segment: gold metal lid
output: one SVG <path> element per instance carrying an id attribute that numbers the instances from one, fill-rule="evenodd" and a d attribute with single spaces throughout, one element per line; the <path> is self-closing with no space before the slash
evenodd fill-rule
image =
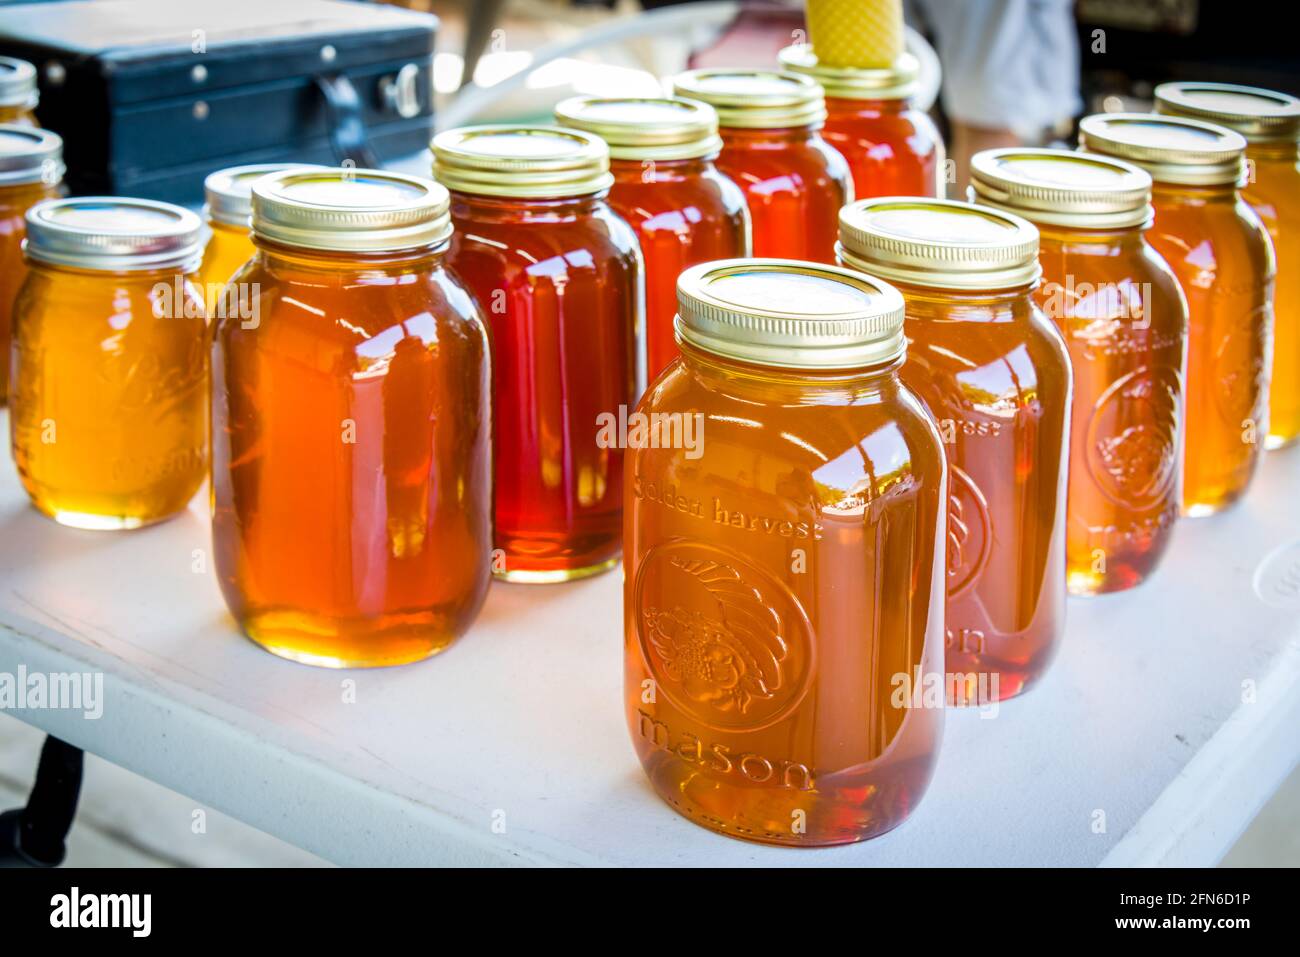
<path id="1" fill-rule="evenodd" d="M 1087 152 L 1109 155 L 1125 160 L 1146 170 L 1155 182 L 1179 185 L 1222 185 L 1242 182 L 1245 172 L 1245 140 L 1240 134 L 1216 125 L 1188 118 L 1138 113 L 1107 113 L 1085 117 L 1080 124 L 1080 146 Z"/>
<path id="2" fill-rule="evenodd" d="M 831 66 L 820 63 L 810 44 L 786 46 L 778 55 L 782 68 L 787 71 L 810 77 L 822 86 L 827 97 L 882 100 L 910 98 L 919 89 L 920 63 L 912 54 L 904 52 L 897 57 L 891 66 L 882 68 L 856 68 Z"/>
<path id="3" fill-rule="evenodd" d="M 903 297 L 894 287 L 871 276 L 843 268 L 792 260 L 766 259 L 731 259 L 699 264 L 680 273 L 677 284 L 678 312 L 674 326 L 684 342 L 724 357 L 765 366 L 824 370 L 861 368 L 895 360 L 905 352 Z"/>
<path id="4" fill-rule="evenodd" d="M 252 210 L 251 191 L 252 184 L 264 175 L 294 169 L 325 169 L 312 164 L 270 163 L 231 167 L 211 173 L 205 178 L 204 185 L 207 215 L 214 221 L 227 225 L 247 228 Z"/>
<path id="5" fill-rule="evenodd" d="M 297 168 L 256 178 L 252 184 L 252 235 L 294 247 L 332 251 L 361 252 L 387 252 L 435 246 L 448 240 L 452 233 L 448 190 L 427 178 L 378 170 L 341 168 L 331 169 Z"/>
<path id="6" fill-rule="evenodd" d="M 929 287 L 960 290 L 998 290 L 1033 284 L 1042 274 L 1038 259 L 1039 234 L 1035 225 L 1012 213 L 960 201 L 903 197 L 883 197 L 854 202 L 840 209 L 840 232 L 836 250 L 842 264 L 888 280 Z"/>
<path id="7" fill-rule="evenodd" d="M 826 118 L 823 89 L 813 79 L 793 73 L 743 68 L 715 68 L 687 71 L 673 78 L 673 91 L 675 95 L 706 102 L 717 111 L 720 127 L 727 128 L 772 129 L 813 126 L 819 128 Z"/>
<path id="8" fill-rule="evenodd" d="M 1249 143 L 1293 142 L 1300 139 L 1300 99 L 1287 94 L 1249 86 L 1203 82 L 1172 82 L 1158 85 L 1154 92 L 1157 112 L 1203 120 L 1231 129 L 1244 136 Z"/>
<path id="9" fill-rule="evenodd" d="M 187 273 L 197 267 L 201 249 L 202 220 L 192 211 L 165 202 L 118 197 L 85 197 L 48 200 L 35 205 L 26 213 L 26 238 L 23 248 L 29 260 L 90 270 L 118 272 L 171 269 Z"/>
<path id="10" fill-rule="evenodd" d="M 35 108 L 39 101 L 39 94 L 36 72 L 33 65 L 23 60 L 9 57 L 0 57 L 0 107 L 23 107 L 29 109 Z"/>
<path id="11" fill-rule="evenodd" d="M 578 130 L 547 126 L 486 125 L 448 130 L 435 136 L 432 143 L 434 177 L 449 189 L 470 194 L 528 198 L 560 198 L 587 195 L 608 189 L 614 180 L 609 171 L 609 149 L 600 137 Z"/>
<path id="12" fill-rule="evenodd" d="M 23 125 L 0 124 L 0 187 L 45 183 L 51 186 L 61 182 L 65 171 L 62 155 L 62 139 L 53 132 Z"/>
<path id="13" fill-rule="evenodd" d="M 682 98 L 606 98 L 579 96 L 564 100 L 555 109 L 556 121 L 566 127 L 580 130 L 601 137 L 608 146 L 611 158 L 623 160 L 680 160 L 716 155 L 722 147 L 716 111 L 706 103 Z"/>
<path id="14" fill-rule="evenodd" d="M 1012 212 L 1036 224 L 1103 229 L 1137 228 L 1151 222 L 1151 176 L 1140 168 L 1111 157 L 1053 149 L 1005 148 L 981 151 L 971 159 L 971 201 Z"/>

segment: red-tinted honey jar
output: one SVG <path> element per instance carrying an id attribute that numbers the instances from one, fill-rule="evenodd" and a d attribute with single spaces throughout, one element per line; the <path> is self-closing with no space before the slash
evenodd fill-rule
<path id="1" fill-rule="evenodd" d="M 610 189 L 608 202 L 637 232 L 645 262 L 648 376 L 652 380 L 678 353 L 673 331 L 677 278 L 685 268 L 706 261 L 747 256 L 750 252 L 750 220 L 744 193 L 715 164 L 721 145 L 716 112 L 705 103 L 677 98 L 614 98 L 576 97 L 558 104 L 556 122 L 600 136 L 609 145 L 614 182 Z"/>
<path id="2" fill-rule="evenodd" d="M 455 227 L 447 262 L 479 301 L 492 332 L 494 391 L 496 575 L 511 581 L 541 583 L 587 577 L 616 565 L 621 546 L 623 447 L 602 441 L 602 420 L 630 410 L 644 385 L 643 323 L 645 290 L 638 236 L 607 202 L 612 179 L 606 143 L 587 132 L 542 126 L 481 126 L 444 131 L 433 140 L 434 174 L 451 192 L 451 214 Z"/>
<path id="3" fill-rule="evenodd" d="M 821 86 L 807 77 L 772 71 L 737 69 L 707 69 L 686 72 L 673 78 L 674 94 L 706 102 L 718 111 L 723 147 L 716 165 L 742 188 L 748 201 L 753 227 L 753 255 L 833 263 L 839 209 L 854 198 L 852 174 L 845 158 L 820 135 L 827 115 Z"/>
<path id="4" fill-rule="evenodd" d="M 890 67 L 854 68 L 823 64 L 808 44 L 783 48 L 779 55 L 783 69 L 815 79 L 825 90 L 827 115 L 821 136 L 846 158 L 853 173 L 855 197 L 861 199 L 882 196 L 908 196 L 943 197 L 945 193 L 945 152 L 942 137 L 929 115 L 913 106 L 912 99 L 918 86 L 920 67 L 916 57 L 903 51 Z"/>

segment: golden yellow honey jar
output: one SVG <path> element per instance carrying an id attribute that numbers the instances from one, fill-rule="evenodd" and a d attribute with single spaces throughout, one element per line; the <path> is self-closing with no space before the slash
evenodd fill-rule
<path id="1" fill-rule="evenodd" d="M 204 213 L 210 232 L 199 269 L 199 278 L 209 313 L 213 313 L 222 287 L 246 263 L 251 259 L 256 251 L 250 233 L 250 219 L 252 211 L 251 189 L 254 182 L 266 175 L 296 168 L 302 164 L 274 163 L 248 165 L 228 168 L 209 174 L 204 181 L 205 205 Z"/>
<path id="2" fill-rule="evenodd" d="M 0 124 L 0 404 L 4 403 L 8 389 L 9 348 L 11 331 L 11 316 L 14 300 L 27 272 L 22 253 L 26 213 L 35 203 L 58 197 L 64 169 L 62 158 L 62 139 L 55 134 L 29 126 Z"/>
<path id="3" fill-rule="evenodd" d="M 1278 448 L 1293 443 L 1300 435 L 1300 98 L 1254 87 L 1213 83 L 1182 82 L 1162 84 L 1154 91 L 1158 112 L 1201 119 L 1235 131 L 1246 139 L 1247 175 L 1241 194 L 1262 220 L 1274 243 L 1279 268 L 1274 293 L 1274 346 L 1269 398 L 1269 424 L 1266 448 Z"/>
<path id="4" fill-rule="evenodd" d="M 971 159 L 973 200 L 1018 214 L 1039 228 L 1042 279 L 1034 298 L 1066 339 L 1074 374 L 1067 525 L 1067 573 L 1070 590 L 1080 595 L 1130 589 L 1148 577 L 1167 549 L 1181 508 L 1181 427 L 1186 357 L 1187 305 L 1175 274 L 1145 238 L 1152 221 L 1150 176 L 1141 169 L 1114 158 L 1063 150 L 1008 148 L 979 152 Z"/>
<path id="5" fill-rule="evenodd" d="M 1118 157 L 1146 170 L 1153 179 L 1154 224 L 1146 236 L 1178 277 L 1189 306 L 1183 490 L 1183 514 L 1193 517 L 1209 515 L 1228 507 L 1243 495 L 1256 474 L 1268 429 L 1268 401 L 1273 329 L 1272 307 L 1276 262 L 1272 244 L 1259 217 L 1241 197 L 1238 187 L 1245 177 L 1245 138 L 1229 129 L 1196 120 L 1163 115 L 1117 113 L 1088 116 L 1080 123 L 1080 142 L 1084 151 Z"/>
<path id="6" fill-rule="evenodd" d="M 39 125 L 33 112 L 40 101 L 35 68 L 30 62 L 10 57 L 0 57 L 0 123 L 33 126 Z"/>
<path id="7" fill-rule="evenodd" d="M 63 524 L 90 529 L 134 528 L 162 520 L 184 509 L 206 475 L 207 343 L 204 303 L 193 278 L 199 255 L 201 223 L 196 214 L 168 203 L 113 197 L 46 200 L 27 212 L 25 253 L 30 271 L 15 301 L 10 394 L 11 449 L 23 485 L 36 508 Z"/>

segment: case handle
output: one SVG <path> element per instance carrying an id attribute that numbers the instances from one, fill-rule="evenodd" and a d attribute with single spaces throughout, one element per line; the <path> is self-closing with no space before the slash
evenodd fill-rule
<path id="1" fill-rule="evenodd" d="M 329 122 L 329 138 L 334 152 L 340 163 L 350 161 L 360 168 L 377 168 L 379 164 L 377 157 L 367 140 L 365 126 L 362 116 L 362 100 L 356 89 L 343 73 L 316 75 L 315 80 L 325 99 Z"/>

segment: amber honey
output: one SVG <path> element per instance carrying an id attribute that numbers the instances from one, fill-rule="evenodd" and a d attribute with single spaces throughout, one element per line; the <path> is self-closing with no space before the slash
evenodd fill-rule
<path id="1" fill-rule="evenodd" d="M 9 361 L 13 304 L 27 272 L 22 250 L 26 212 L 38 202 L 58 196 L 63 173 L 62 141 L 56 134 L 26 126 L 0 125 L 0 403 L 4 402 L 8 393 Z"/>
<path id="2" fill-rule="evenodd" d="M 490 363 L 487 329 L 468 292 L 443 264 L 451 229 L 446 190 L 430 180 L 369 170 L 293 170 L 259 179 L 254 185 L 252 225 L 257 253 L 227 287 L 247 291 L 259 308 L 247 318 L 229 312 L 218 321 L 213 352 L 213 537 L 217 574 L 228 606 L 247 636 L 278 655 L 317 666 L 360 667 L 400 664 L 440 653 L 470 626 L 485 596 L 491 573 Z"/>
<path id="3" fill-rule="evenodd" d="M 34 113 L 39 101 L 39 90 L 34 66 L 26 61 L 8 57 L 0 57 L 0 124 L 11 124 L 35 127 L 39 125 Z"/>
<path id="4" fill-rule="evenodd" d="M 741 187 L 746 197 L 752 221 L 752 249 L 755 256 L 833 263 L 839 209 L 854 198 L 852 173 L 846 159 L 819 134 L 827 116 L 822 88 L 809 78 L 795 74 L 756 70 L 711 69 L 690 71 L 673 78 L 675 94 L 708 103 L 718 111 L 723 146 L 716 165 Z"/>
<path id="5" fill-rule="evenodd" d="M 1187 303 L 1173 271 L 1145 239 L 1152 220 L 1150 176 L 1139 168 L 1113 158 L 1065 151 L 1015 148 L 985 151 L 972 158 L 972 195 L 976 201 L 1020 214 L 1039 227 L 1042 280 L 1035 299 L 1065 337 L 1074 371 L 1067 530 L 1067 575 L 1070 590 L 1078 595 L 1124 590 L 1142 582 L 1162 560 L 1181 508 L 1182 433 L 1187 323 Z"/>
<path id="6" fill-rule="evenodd" d="M 199 269 L 199 277 L 210 315 L 214 314 L 221 297 L 221 289 L 229 279 L 253 257 L 255 249 L 250 232 L 249 220 L 251 215 L 251 185 L 262 176 L 298 167 L 302 164 L 279 163 L 250 165 L 228 168 L 213 173 L 205 178 L 205 216 L 210 233 Z"/>
<path id="7" fill-rule="evenodd" d="M 939 434 L 918 400 L 900 381 L 902 300 L 888 284 L 844 270 L 787 261 L 737 260 L 693 266 L 680 277 L 679 357 L 649 389 L 637 410 L 645 415 L 696 417 L 701 442 L 694 448 L 645 445 L 628 453 L 625 553 L 626 712 L 633 744 L 654 789 L 674 810 L 703 827 L 746 840 L 797 846 L 836 844 L 872 838 L 898 825 L 914 809 L 930 778 L 940 737 L 943 701 L 910 693 L 942 668 L 945 466 Z"/>
<path id="8" fill-rule="evenodd" d="M 1183 513 L 1202 517 L 1229 507 L 1245 493 L 1256 473 L 1267 436 L 1269 381 L 1272 356 L 1272 299 L 1276 265 L 1272 244 L 1258 216 L 1241 197 L 1237 188 L 1244 175 L 1244 138 L 1222 127 L 1186 118 L 1137 114 L 1104 114 L 1082 120 L 1080 142 L 1087 151 L 1117 156 L 1143 168 L 1152 175 L 1155 222 L 1146 237 L 1176 273 L 1187 300 L 1189 313 L 1184 456 Z"/>
<path id="9" fill-rule="evenodd" d="M 63 524 L 90 529 L 134 528 L 170 517 L 184 508 L 203 481 L 207 460 L 207 336 L 204 304 L 193 278 L 198 259 L 201 222 L 195 214 L 167 203 L 107 197 L 44 201 L 27 211 L 27 276 L 15 301 L 10 391 L 12 450 L 21 481 L 36 508 Z"/>
<path id="10" fill-rule="evenodd" d="M 495 500 L 496 575 L 509 581 L 530 583 L 558 582 L 599 573 L 615 566 L 620 554 L 624 449 L 600 442 L 600 419 L 631 408 L 644 385 L 644 278 L 636 232 L 609 207 L 608 147 L 599 138 L 580 131 L 548 127 L 485 126 L 443 132 L 433 140 L 434 176 L 451 190 L 451 215 L 456 228 L 448 256 L 449 265 L 481 304 L 492 333 L 494 378 Z"/>
<path id="11" fill-rule="evenodd" d="M 943 198 L 945 191 L 945 149 L 939 131 L 927 114 L 913 106 L 911 99 L 917 89 L 920 69 L 915 57 L 904 51 L 890 66 L 873 68 L 833 66 L 820 62 L 810 45 L 794 45 L 779 52 L 783 69 L 813 78 L 825 89 L 827 115 L 821 136 L 844 156 L 852 171 L 855 198 L 862 199 L 883 196 L 918 196 Z"/>
<path id="12" fill-rule="evenodd" d="M 555 116 L 562 125 L 600 135 L 610 147 L 613 181 L 608 198 L 610 206 L 636 230 L 645 263 L 648 379 L 653 379 L 678 354 L 673 326 L 676 309 L 676 281 L 683 269 L 701 262 L 745 256 L 750 254 L 750 222 L 745 196 L 737 185 L 718 170 L 715 161 L 721 146 L 716 112 L 707 104 L 679 99 L 576 97 L 558 105 Z"/>
<path id="13" fill-rule="evenodd" d="M 897 285 L 906 303 L 907 358 L 900 376 L 937 421 L 949 465 L 946 567 L 946 668 L 959 677 L 952 690 L 955 704 L 985 704 L 1020 694 L 1039 678 L 1058 649 L 1065 618 L 1066 492 L 1072 373 L 1064 341 L 1032 299 L 1040 277 L 1037 228 L 1018 216 L 971 204 L 944 200 L 880 198 L 853 203 L 841 213 L 840 259 L 846 264 Z"/>
<path id="14" fill-rule="evenodd" d="M 1225 84 L 1188 82 L 1163 84 L 1155 89 L 1158 112 L 1202 119 L 1234 130 L 1246 138 L 1247 177 L 1241 193 L 1262 221 L 1273 242 L 1278 266 L 1274 292 L 1274 325 L 1272 370 L 1270 379 L 1267 448 L 1280 448 L 1294 443 L 1300 435 L 1300 99 L 1275 91 Z"/>

